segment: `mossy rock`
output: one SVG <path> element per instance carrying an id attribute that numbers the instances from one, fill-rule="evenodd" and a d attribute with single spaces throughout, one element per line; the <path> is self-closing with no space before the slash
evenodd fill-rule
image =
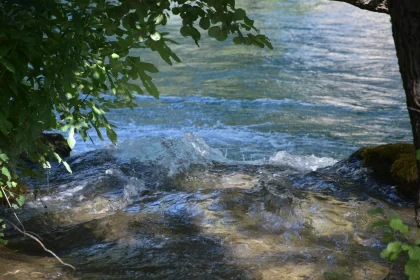
<path id="1" fill-rule="evenodd" d="M 415 196 L 417 188 L 417 182 L 418 178 L 415 154 L 415 150 L 413 144 L 405 143 L 397 143 L 393 144 L 387 144 L 374 147 L 370 147 L 364 148 L 358 151 L 362 159 L 362 166 L 372 169 L 374 176 L 380 181 L 394 185 L 396 185 L 399 192 L 409 198 L 413 198 Z"/>

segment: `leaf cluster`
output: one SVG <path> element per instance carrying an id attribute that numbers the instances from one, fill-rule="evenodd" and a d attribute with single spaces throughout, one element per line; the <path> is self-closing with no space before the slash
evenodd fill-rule
<path id="1" fill-rule="evenodd" d="M 34 175 L 32 171 L 25 168 L 25 162 L 22 157 L 49 167 L 49 160 L 56 159 L 71 172 L 67 163 L 39 138 L 44 131 L 59 130 L 67 134 L 68 145 L 72 148 L 76 145 L 75 135 L 79 134 L 84 141 L 90 140 L 89 132 L 92 128 L 102 141 L 106 135 L 115 145 L 118 141 L 114 126 L 106 117 L 107 111 L 117 108 L 135 108 L 136 95 L 146 93 L 158 98 L 159 92 L 153 81 L 153 75 L 159 72 L 153 64 L 143 60 L 146 51 L 155 53 L 169 65 L 181 60 L 169 46 L 177 43 L 164 30 L 170 16 L 174 15 L 182 17 L 181 35 L 189 37 L 198 45 L 203 31 L 220 42 L 232 34 L 234 43 L 272 48 L 268 39 L 260 33 L 244 10 L 235 8 L 235 0 L 91 0 L 5 0 L 0 2 L 0 87 L 2 91 L 0 98 L 0 148 L 2 177 L 0 181 L 3 196 L 11 197 L 17 180 L 17 174 Z"/>
<path id="2" fill-rule="evenodd" d="M 409 256 L 405 266 L 405 272 L 410 280 L 420 280 L 420 240 L 416 240 L 413 244 L 409 244 L 406 237 L 404 242 L 399 240 L 400 239 L 399 234 L 409 234 L 409 227 L 402 220 L 400 216 L 396 215 L 392 215 L 387 219 L 383 218 L 373 223 L 371 227 L 378 227 L 382 229 L 385 234 L 382 239 L 384 243 L 387 243 L 387 247 L 381 251 L 380 256 L 389 260 L 390 261 L 394 261 L 403 253 Z M 378 207 L 367 212 L 371 215 L 378 215 L 385 216 L 383 209 Z"/>

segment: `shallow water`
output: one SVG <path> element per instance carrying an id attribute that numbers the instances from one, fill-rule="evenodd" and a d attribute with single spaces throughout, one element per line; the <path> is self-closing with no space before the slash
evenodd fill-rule
<path id="1" fill-rule="evenodd" d="M 187 135 L 182 139 L 150 140 L 142 145 L 161 146 L 161 153 L 156 155 L 129 156 L 126 149 L 107 149 L 90 152 L 70 158 L 69 162 L 73 167 L 73 174 L 68 174 L 62 166 L 54 166 L 49 173 L 49 185 L 43 186 L 37 200 L 31 195 L 19 214 L 27 231 L 36 232 L 44 241 L 47 247 L 52 249 L 66 261 L 76 266 L 76 271 L 68 271 L 43 252 L 37 244 L 10 231 L 8 235 L 10 250 L 18 250 L 22 256 L 15 253 L 4 262 L 11 264 L 0 269 L 0 275 L 10 271 L 10 267 L 19 267 L 19 272 L 7 279 L 18 279 L 31 273 L 39 273 L 52 278 L 87 279 L 324 279 L 324 272 L 337 272 L 349 279 L 383 279 L 389 272 L 390 264 L 378 257 L 384 246 L 381 242 L 382 232 L 370 226 L 377 219 L 368 215 L 367 210 L 380 206 L 389 214 L 397 213 L 413 228 L 412 204 L 397 195 L 392 187 L 379 184 L 372 179 L 369 171 L 359 167 L 361 162 L 340 162 L 332 166 L 312 171 L 313 158 L 308 157 L 308 163 L 298 166 L 288 160 L 262 164 L 242 162 L 215 161 L 221 158 L 220 151 L 211 149 L 203 140 L 193 135 Z M 404 279 L 401 264 L 396 266 L 396 279 Z M 420 237 L 420 231 L 413 230 L 407 238 L 412 241 Z M 28 254 L 34 256 L 28 264 Z"/>
<path id="2" fill-rule="evenodd" d="M 345 4 L 319 0 L 292 1 L 240 1 L 272 41 L 274 50 L 239 47 L 229 42 L 222 43 L 204 39 L 199 49 L 191 42 L 174 36 L 182 45 L 174 48 L 184 63 L 169 67 L 148 53 L 143 56 L 160 67 L 161 73 L 153 77 L 162 93 L 160 100 L 138 95 L 139 107 L 134 110 L 117 110 L 110 112 L 109 119 L 119 127 L 120 144 L 116 147 L 96 141 L 92 144 L 79 141 L 73 154 L 68 160 L 74 172 L 69 175 L 62 166 L 53 166 L 45 180 L 29 182 L 31 187 L 40 186 L 38 196 L 29 195 L 20 216 L 27 230 L 36 232 L 52 250 L 78 268 L 75 272 L 63 268 L 34 243 L 9 230 L 10 249 L 21 252 L 0 250 L 0 275 L 8 274 L 5 279 L 55 278 L 60 279 L 324 279 L 324 272 L 340 273 L 343 279 L 383 279 L 389 272 L 390 264 L 380 258 L 382 232 L 370 227 L 375 218 L 366 214 L 369 209 L 380 206 L 388 213 L 398 213 L 408 224 L 413 225 L 411 203 L 397 195 L 393 187 L 377 183 L 358 162 L 340 161 L 363 145 L 410 140 L 410 133 L 388 16 L 364 12 Z M 401 263 L 394 266 L 394 279 L 404 279 Z M 175 34 L 178 19 L 174 18 L 167 28 Z M 413 240 L 420 237 L 419 231 L 413 230 L 407 238 Z"/>

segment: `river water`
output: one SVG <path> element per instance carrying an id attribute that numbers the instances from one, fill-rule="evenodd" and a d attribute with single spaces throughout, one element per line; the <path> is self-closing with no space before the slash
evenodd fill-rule
<path id="1" fill-rule="evenodd" d="M 95 144 L 79 141 L 69 161 L 74 174 L 67 174 L 62 166 L 55 166 L 49 171 L 47 180 L 30 184 L 41 187 L 37 198 L 29 194 L 21 218 L 27 229 L 40 234 L 47 246 L 78 268 L 75 272 L 64 269 L 32 242 L 9 232 L 10 246 L 23 252 L 18 258 L 11 252 L 1 252 L 0 272 L 12 280 L 35 276 L 68 279 L 325 279 L 325 272 L 341 274 L 342 279 L 383 279 L 389 272 L 390 264 L 378 257 L 383 246 L 380 231 L 370 228 L 374 218 L 367 215 L 367 210 L 380 205 L 389 213 L 397 213 L 412 226 L 411 203 L 396 194 L 393 187 L 379 184 L 372 179 L 369 171 L 360 167 L 360 162 L 342 161 L 361 146 L 410 140 L 410 130 L 388 16 L 363 11 L 344 4 L 321 0 L 289 0 L 285 1 L 239 1 L 238 6 L 245 8 L 256 21 L 256 25 L 271 39 L 274 50 L 237 46 L 230 42 L 219 42 L 204 38 L 199 49 L 192 41 L 172 35 L 181 45 L 173 48 L 183 62 L 170 67 L 153 54 L 141 53 L 142 59 L 156 64 L 161 72 L 152 77 L 162 94 L 159 100 L 146 96 L 137 96 L 138 107 L 133 110 L 116 110 L 109 113 L 109 120 L 118 126 L 119 143 L 117 147 L 101 142 L 92 134 Z M 180 21 L 174 17 L 166 29 L 176 35 Z M 395 279 L 404 279 L 400 266 L 396 265 Z M 408 238 L 418 237 L 419 233 L 413 230 Z"/>
<path id="2" fill-rule="evenodd" d="M 183 62 L 170 67 L 155 54 L 147 54 L 143 60 L 153 62 L 162 71 L 153 77 L 162 95 L 159 101 L 147 96 L 138 96 L 139 107 L 134 110 L 118 110 L 111 113 L 109 117 L 118 127 L 120 142 L 129 139 L 152 136 L 180 138 L 186 133 L 192 133 L 204 139 L 211 147 L 221 150 L 227 158 L 238 160 L 265 160 L 281 151 L 299 155 L 311 155 L 341 159 L 360 147 L 365 145 L 410 140 L 410 130 L 391 31 L 390 16 L 363 11 L 346 4 L 315 0 L 283 1 L 240 1 L 239 5 L 249 11 L 263 33 L 271 39 L 274 50 L 234 45 L 231 41 L 223 42 L 205 38 L 198 48 L 193 41 L 173 36 L 182 45 L 173 48 Z M 95 147 L 89 142 L 84 145 L 78 143 L 77 151 L 84 151 L 98 147 L 103 144 L 95 138 Z M 174 19 L 167 29 L 174 35 L 178 32 L 180 20 Z"/>

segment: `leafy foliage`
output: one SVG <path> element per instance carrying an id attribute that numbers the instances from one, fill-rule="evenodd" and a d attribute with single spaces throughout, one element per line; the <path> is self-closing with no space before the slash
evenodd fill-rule
<path id="1" fill-rule="evenodd" d="M 389 260 L 390 261 L 395 261 L 399 257 L 401 253 L 406 252 L 408 257 L 405 267 L 405 272 L 410 280 L 420 280 L 420 240 L 418 240 L 413 244 L 408 244 L 408 241 L 403 242 L 398 240 L 399 236 L 398 233 L 405 234 L 409 233 L 409 228 L 398 215 L 391 215 L 388 220 L 384 218 L 371 224 L 374 227 L 380 227 L 386 233 L 383 238 L 383 243 L 388 243 L 386 248 L 382 250 L 380 256 Z M 371 215 L 378 215 L 385 216 L 384 210 L 378 207 L 367 212 Z"/>
<path id="2" fill-rule="evenodd" d="M 18 184 L 16 173 L 24 174 L 21 156 L 46 167 L 50 166 L 48 160 L 55 158 L 71 172 L 70 166 L 39 139 L 43 131 L 60 130 L 67 133 L 67 142 L 71 148 L 76 144 L 75 135 L 79 134 L 85 142 L 89 137 L 88 131 L 93 128 L 100 139 L 104 139 L 103 130 L 113 143 L 117 143 L 117 135 L 114 130 L 115 126 L 106 119 L 106 113 L 113 108 L 134 108 L 136 95 L 147 93 L 158 98 L 159 92 L 151 76 L 159 71 L 154 65 L 143 60 L 141 50 L 154 52 L 170 65 L 181 60 L 170 48 L 170 44 L 177 44 L 163 30 L 171 15 L 178 15 L 182 18 L 181 35 L 192 38 L 198 46 L 203 31 L 220 42 L 232 34 L 234 43 L 272 48 L 268 39 L 258 31 L 244 10 L 235 8 L 235 0 L 96 0 L 92 1 L 84 0 L 5 0 L 0 2 L 0 86 L 2 90 L 0 97 L 0 143 L 1 197 L 14 198 L 13 189 Z M 18 207 L 24 200 L 18 197 L 12 200 Z M 135 55 L 131 50 L 138 50 Z"/>

